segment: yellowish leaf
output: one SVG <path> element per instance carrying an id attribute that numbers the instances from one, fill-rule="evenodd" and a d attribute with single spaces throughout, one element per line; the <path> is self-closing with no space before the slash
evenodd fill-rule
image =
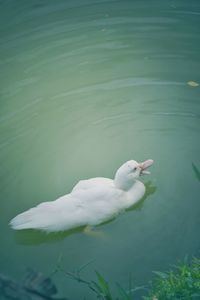
<path id="1" fill-rule="evenodd" d="M 198 83 L 194 81 L 188 81 L 187 84 L 192 87 L 196 87 L 199 86 L 199 83 Z"/>

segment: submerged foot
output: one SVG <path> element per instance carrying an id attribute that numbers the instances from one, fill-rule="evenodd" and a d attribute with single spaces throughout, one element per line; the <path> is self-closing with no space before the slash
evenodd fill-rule
<path id="1" fill-rule="evenodd" d="M 94 237 L 99 238 L 105 239 L 106 238 L 106 234 L 102 231 L 97 231 L 93 229 L 95 228 L 89 225 L 87 225 L 84 229 L 83 231 L 86 235 Z"/>

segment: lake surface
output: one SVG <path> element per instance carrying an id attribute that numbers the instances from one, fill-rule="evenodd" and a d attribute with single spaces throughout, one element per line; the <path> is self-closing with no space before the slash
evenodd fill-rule
<path id="1" fill-rule="evenodd" d="M 65 270 L 73 271 L 85 264 L 91 262 L 83 271 L 83 278 L 94 279 L 96 269 L 111 283 L 118 282 L 127 289 L 131 275 L 135 285 L 146 285 L 153 277 L 153 270 L 166 270 L 186 256 L 200 255 L 200 185 L 198 173 L 200 169 L 200 87 L 196 84 L 200 83 L 200 2 L 195 0 L 187 1 L 174 0 L 166 1 L 155 0 L 147 1 L 54 0 L 1 0 L 0 5 L 0 40 L 1 44 L 0 65 L 0 188 L 1 192 L 0 209 L 1 213 L 0 224 L 1 228 L 0 271 L 15 278 L 22 277 L 27 266 L 40 270 L 45 274 L 52 274 L 60 256 Z M 79 180 L 99 176 L 112 178 L 120 165 L 131 158 L 140 161 L 149 158 L 156 160 L 151 175 L 142 179 L 147 187 L 146 197 L 136 208 L 130 210 L 111 222 L 97 228 L 103 232 L 103 237 L 91 237 L 79 232 L 44 235 L 37 232 L 13 232 L 8 225 L 10 219 L 19 213 L 44 201 L 49 201 L 69 192 Z M 62 295 L 74 299 L 95 299 L 87 288 L 57 273 L 54 278 Z"/>

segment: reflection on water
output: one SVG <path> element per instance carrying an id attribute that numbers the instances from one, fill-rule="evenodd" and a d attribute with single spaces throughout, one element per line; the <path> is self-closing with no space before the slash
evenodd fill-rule
<path id="1" fill-rule="evenodd" d="M 81 233 L 83 230 L 83 228 L 77 228 L 72 230 L 56 233 L 46 233 L 41 231 L 33 230 L 27 230 L 19 231 L 15 232 L 15 237 L 16 241 L 18 244 L 27 245 L 38 245 L 44 243 L 51 243 L 62 240 L 73 234 Z"/>
<path id="2" fill-rule="evenodd" d="M 0 219 L 1 233 L 1 249 L 0 262 L 1 270 L 13 277 L 21 275 L 23 266 L 35 266 L 44 273 L 50 273 L 62 248 L 64 264 L 73 270 L 95 257 L 94 268 L 114 282 L 121 282 L 124 287 L 128 281 L 128 274 L 134 270 L 135 285 L 142 285 L 153 276 L 151 271 L 165 269 L 186 255 L 199 255 L 200 243 L 198 238 L 200 225 L 199 176 L 198 164 L 200 151 L 199 132 L 200 111 L 199 107 L 200 31 L 199 21 L 200 5 L 198 1 L 148 1 L 68 0 L 48 1 L 2 0 L 0 4 L 1 43 L 0 54 L 0 189 L 1 193 L 0 208 L 3 213 Z M 57 235 L 50 235 L 29 231 L 16 234 L 7 227 L 10 219 L 19 213 L 44 201 L 50 201 L 68 193 L 79 180 L 99 176 L 112 178 L 120 165 L 130 159 L 141 161 L 152 157 L 156 162 L 150 176 L 142 179 L 147 186 L 146 198 L 127 213 L 100 227 L 110 239 L 106 241 L 85 236 L 82 231 L 61 233 Z M 58 278 L 58 287 L 72 299 L 79 299 L 84 295 L 88 300 L 93 298 L 84 290 L 78 290 L 73 284 L 66 288 L 62 278 Z"/>

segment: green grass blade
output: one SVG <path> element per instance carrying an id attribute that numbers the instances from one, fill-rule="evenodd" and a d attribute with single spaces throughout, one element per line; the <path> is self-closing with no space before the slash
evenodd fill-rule
<path id="1" fill-rule="evenodd" d="M 194 163 L 192 163 L 192 167 L 198 181 L 200 181 L 200 171 L 199 170 Z"/>
<path id="2" fill-rule="evenodd" d="M 121 284 L 117 284 L 118 291 L 121 297 L 121 300 L 131 300 L 132 299 L 130 295 L 127 291 L 124 291 L 126 290 L 119 285 Z"/>
<path id="3" fill-rule="evenodd" d="M 96 273 L 98 280 L 98 285 L 100 289 L 104 295 L 106 300 L 112 300 L 112 297 L 108 283 L 106 281 L 100 273 L 96 271 Z"/>

